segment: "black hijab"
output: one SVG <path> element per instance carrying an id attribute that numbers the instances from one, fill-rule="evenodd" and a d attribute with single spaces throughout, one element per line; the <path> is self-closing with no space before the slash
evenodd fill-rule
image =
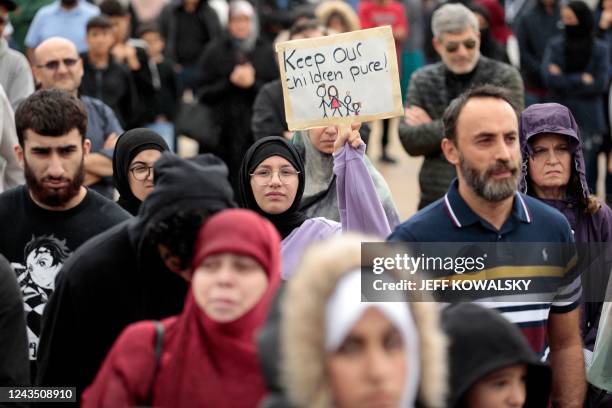
<path id="1" fill-rule="evenodd" d="M 132 161 L 136 155 L 145 150 L 153 149 L 162 152 L 170 150 L 163 138 L 155 132 L 149 129 L 143 128 L 137 128 L 125 132 L 120 136 L 116 144 L 113 155 L 113 182 L 120 195 L 117 202 L 120 206 L 133 215 L 137 215 L 141 202 L 132 192 L 129 183 L 129 168 Z"/>
<path id="2" fill-rule="evenodd" d="M 305 171 L 302 158 L 291 142 L 282 137 L 270 136 L 261 139 L 254 143 L 247 151 L 241 165 L 239 176 L 239 185 L 240 201 L 241 207 L 250 209 L 257 212 L 272 222 L 280 233 L 283 239 L 287 237 L 294 229 L 300 226 L 307 218 L 305 214 L 299 211 L 299 207 L 305 186 Z M 291 206 L 288 210 L 280 214 L 269 214 L 263 211 L 256 202 L 250 183 L 250 175 L 260 163 L 272 156 L 279 156 L 284 158 L 289 161 L 294 168 L 299 172 L 298 177 L 299 181 L 297 193 Z"/>
<path id="3" fill-rule="evenodd" d="M 565 44 L 564 48 L 565 72 L 570 73 L 580 73 L 584 71 L 590 62 L 592 51 L 594 44 L 595 26 L 593 14 L 589 8 L 583 1 L 573 0 L 566 5 L 574 12 L 578 20 L 578 24 L 574 26 L 565 26 Z"/>

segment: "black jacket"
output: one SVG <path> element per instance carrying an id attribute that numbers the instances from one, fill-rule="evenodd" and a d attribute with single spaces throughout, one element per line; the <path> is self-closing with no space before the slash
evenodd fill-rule
<path id="1" fill-rule="evenodd" d="M 182 0 L 174 0 L 172 3 L 167 5 L 162 11 L 158 19 L 160 30 L 165 40 L 165 44 L 164 53 L 166 57 L 175 62 L 179 62 L 177 52 L 177 43 L 182 40 L 178 36 L 177 17 L 178 13 L 182 10 L 183 4 Z M 206 0 L 201 0 L 197 13 L 198 17 L 208 34 L 208 38 L 212 40 L 217 37 L 222 33 L 222 27 L 216 13 L 208 4 Z M 207 44 L 201 44 L 198 54 L 202 52 Z"/>
<path id="2" fill-rule="evenodd" d="M 87 53 L 82 53 L 81 57 L 83 61 L 84 74 L 79 89 L 80 94 L 96 98 L 101 100 L 111 108 L 121 123 L 123 127 L 128 128 L 138 125 L 132 118 L 141 117 L 137 90 L 131 73 L 128 68 L 116 62 L 110 56 L 108 66 L 104 69 L 96 69 L 89 61 Z"/>
<path id="3" fill-rule="evenodd" d="M 23 303 L 20 290 L 17 283 L 15 273 L 6 259 L 0 254 L 0 372 L 0 386 L 4 387 L 11 386 L 28 386 L 30 382 L 30 365 L 28 353 L 28 344 Z"/>
<path id="4" fill-rule="evenodd" d="M 251 127 L 252 108 L 256 95 L 264 84 L 278 78 L 278 68 L 275 61 L 275 55 L 272 45 L 259 39 L 251 52 L 243 53 L 237 50 L 228 33 L 209 44 L 198 64 L 198 68 L 202 75 L 202 81 L 200 91 L 200 101 L 213 107 L 220 125 L 222 143 L 220 154 L 228 166 L 233 185 L 237 185 L 237 175 L 242 159 L 248 148 L 253 142 Z M 229 78 L 236 64 L 250 62 L 255 70 L 255 82 L 250 88 L 244 89 L 236 86 L 231 83 Z"/>
<path id="5" fill-rule="evenodd" d="M 141 320 L 158 319 L 181 313 L 188 285 L 182 278 L 167 269 L 160 257 L 155 244 L 150 241 L 151 228 L 177 211 L 208 209 L 211 213 L 234 206 L 231 189 L 226 181 L 227 171 L 215 156 L 200 156 L 188 162 L 170 153 L 164 153 L 155 166 L 155 188 L 142 205 L 138 216 L 118 225 L 84 244 L 72 255 L 58 275 L 55 292 L 45 310 L 38 359 L 37 384 L 48 386 L 76 386 L 78 397 L 92 381 L 106 354 L 121 331 L 129 324 Z"/>
<path id="6" fill-rule="evenodd" d="M 255 140 L 268 136 L 283 136 L 283 133 L 288 130 L 285 113 L 281 79 L 277 79 L 264 85 L 258 93 L 253 106 L 253 113 L 251 126 Z"/>

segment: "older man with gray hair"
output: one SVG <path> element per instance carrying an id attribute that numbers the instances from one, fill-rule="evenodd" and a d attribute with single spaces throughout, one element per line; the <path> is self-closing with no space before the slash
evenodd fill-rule
<path id="1" fill-rule="evenodd" d="M 454 167 L 446 161 L 441 149 L 441 141 L 445 137 L 442 122 L 443 112 L 452 100 L 471 87 L 484 84 L 492 84 L 506 88 L 510 93 L 515 108 L 520 111 L 523 107 L 523 83 L 519 72 L 513 67 L 507 64 L 495 61 L 480 55 L 480 35 L 477 17 L 466 7 L 460 4 L 446 4 L 434 12 L 432 19 L 433 45 L 442 62 L 425 66 L 415 72 L 410 80 L 404 120 L 399 126 L 400 141 L 410 156 L 425 156 L 419 176 L 421 195 L 419 205 L 420 209 L 442 197 L 448 189 L 450 183 L 456 175 Z"/>

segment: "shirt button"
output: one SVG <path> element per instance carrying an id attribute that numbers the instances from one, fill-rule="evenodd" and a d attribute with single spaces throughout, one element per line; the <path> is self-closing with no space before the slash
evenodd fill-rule
<path id="1" fill-rule="evenodd" d="M 500 240 L 502 239 L 502 235 L 501 234 L 497 236 L 497 239 Z"/>

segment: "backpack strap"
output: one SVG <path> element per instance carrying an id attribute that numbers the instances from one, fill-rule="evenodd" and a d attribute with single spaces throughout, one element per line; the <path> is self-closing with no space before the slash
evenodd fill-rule
<path id="1" fill-rule="evenodd" d="M 145 404 L 145 406 L 151 407 L 152 403 L 153 389 L 157 375 L 160 365 L 163 348 L 164 326 L 160 321 L 154 321 L 155 329 L 154 356 L 155 358 L 154 367 Z"/>

